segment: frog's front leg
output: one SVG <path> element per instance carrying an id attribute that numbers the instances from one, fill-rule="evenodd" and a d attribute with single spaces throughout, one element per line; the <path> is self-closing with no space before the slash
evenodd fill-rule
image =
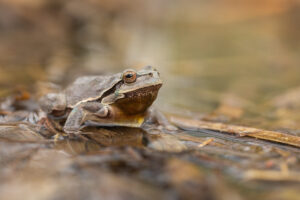
<path id="1" fill-rule="evenodd" d="M 80 130 L 82 124 L 86 121 L 85 119 L 88 114 L 91 113 L 99 117 L 103 117 L 103 118 L 109 115 L 109 111 L 107 107 L 102 104 L 98 102 L 85 102 L 80 104 L 73 108 L 66 121 L 63 129 L 66 133 L 71 134 L 78 134 Z"/>

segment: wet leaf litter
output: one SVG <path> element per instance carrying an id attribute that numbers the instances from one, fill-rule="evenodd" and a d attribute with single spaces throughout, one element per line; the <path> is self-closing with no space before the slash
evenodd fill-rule
<path id="1" fill-rule="evenodd" d="M 37 197 L 45 195 L 50 198 L 56 196 L 65 196 L 76 199 L 75 195 L 67 192 L 77 188 L 87 197 L 92 191 L 92 195 L 104 195 L 104 191 L 111 191 L 106 194 L 109 199 L 117 191 L 120 198 L 126 194 L 130 197 L 148 199 L 154 195 L 158 198 L 170 199 L 187 197 L 191 199 L 204 198 L 221 199 L 214 191 L 221 189 L 232 195 L 243 198 L 240 191 L 253 181 L 263 184 L 281 182 L 286 182 L 293 186 L 300 182 L 299 167 L 299 137 L 289 134 L 210 121 L 196 120 L 192 118 L 170 115 L 168 120 L 179 128 L 177 131 L 168 131 L 156 124 L 149 123 L 141 128 L 114 127 L 110 128 L 88 127 L 83 130 L 82 137 L 75 139 L 55 139 L 53 133 L 46 133 L 50 130 L 43 129 L 41 125 L 28 116 L 39 115 L 34 111 L 25 112 L 24 107 L 18 111 L 12 108 L 27 99 L 14 99 L 15 103 L 7 107 L 10 112 L 3 109 L 0 129 L 1 179 L 6 181 L 6 187 L 1 188 L 17 187 L 24 191 L 26 189 L 21 186 L 26 182 L 30 182 L 29 188 L 34 188 L 38 182 L 44 181 L 50 186 L 36 193 Z M 59 189 L 70 180 L 76 183 L 69 184 L 66 190 Z M 4 191 L 3 195 L 12 195 L 12 199 L 19 197 Z M 101 190 L 96 192 L 94 184 L 98 184 Z M 92 177 L 92 181 L 79 177 L 83 176 Z M 268 189 L 256 195 L 266 195 Z M 27 106 L 36 103 L 32 98 Z M 250 191 L 257 192 L 258 188 L 249 188 Z M 124 185 L 125 181 L 132 186 L 130 188 Z M 12 178 L 14 173 L 19 178 Z M 61 174 L 59 178 L 52 175 Z M 82 187 L 83 183 L 90 186 Z M 56 163 L 54 167 L 51 163 Z M 162 191 L 162 187 L 167 189 Z"/>

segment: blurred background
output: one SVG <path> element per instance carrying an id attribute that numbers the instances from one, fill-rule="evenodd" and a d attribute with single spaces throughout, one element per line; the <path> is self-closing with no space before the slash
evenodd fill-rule
<path id="1" fill-rule="evenodd" d="M 299 129 L 300 87 L 300 4 L 298 0 L 234 0 L 220 1 L 192 0 L 188 1 L 172 0 L 161 1 L 157 0 L 146 1 L 130 0 L 88 0 L 84 1 L 76 0 L 67 1 L 55 0 L 0 0 L 0 97 L 7 95 L 8 91 L 17 87 L 25 87 L 30 91 L 35 91 L 37 81 L 49 81 L 63 85 L 70 83 L 76 77 L 89 74 L 104 74 L 122 71 L 126 68 L 139 68 L 145 65 L 153 65 L 162 73 L 164 84 L 157 101 L 157 106 L 162 110 L 169 113 L 178 114 L 216 121 L 220 121 L 271 129 L 278 129 L 288 131 Z"/>

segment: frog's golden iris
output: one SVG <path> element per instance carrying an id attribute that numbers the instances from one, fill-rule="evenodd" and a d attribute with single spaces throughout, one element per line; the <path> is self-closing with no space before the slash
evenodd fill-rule
<path id="1" fill-rule="evenodd" d="M 127 70 L 129 71 L 125 71 L 123 74 L 123 81 L 126 83 L 132 83 L 136 81 L 137 77 L 137 76 L 136 72 L 132 70 Z"/>

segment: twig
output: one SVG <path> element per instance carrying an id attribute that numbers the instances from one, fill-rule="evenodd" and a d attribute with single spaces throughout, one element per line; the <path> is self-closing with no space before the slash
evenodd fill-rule
<path id="1" fill-rule="evenodd" d="M 233 125 L 229 125 L 221 123 L 208 122 L 199 120 L 188 119 L 179 117 L 172 116 L 171 118 L 170 116 L 170 121 L 179 127 L 189 130 L 196 130 L 205 129 L 234 134 L 241 136 L 247 136 L 269 141 L 282 143 L 298 147 L 300 147 L 300 137 L 273 131 L 270 131 L 254 128 L 242 126 Z"/>
<path id="2" fill-rule="evenodd" d="M 300 173 L 298 172 L 294 172 L 288 171 L 290 172 L 271 170 L 249 170 L 244 173 L 244 178 L 247 180 L 254 180 L 273 181 L 293 181 L 300 182 Z"/>

